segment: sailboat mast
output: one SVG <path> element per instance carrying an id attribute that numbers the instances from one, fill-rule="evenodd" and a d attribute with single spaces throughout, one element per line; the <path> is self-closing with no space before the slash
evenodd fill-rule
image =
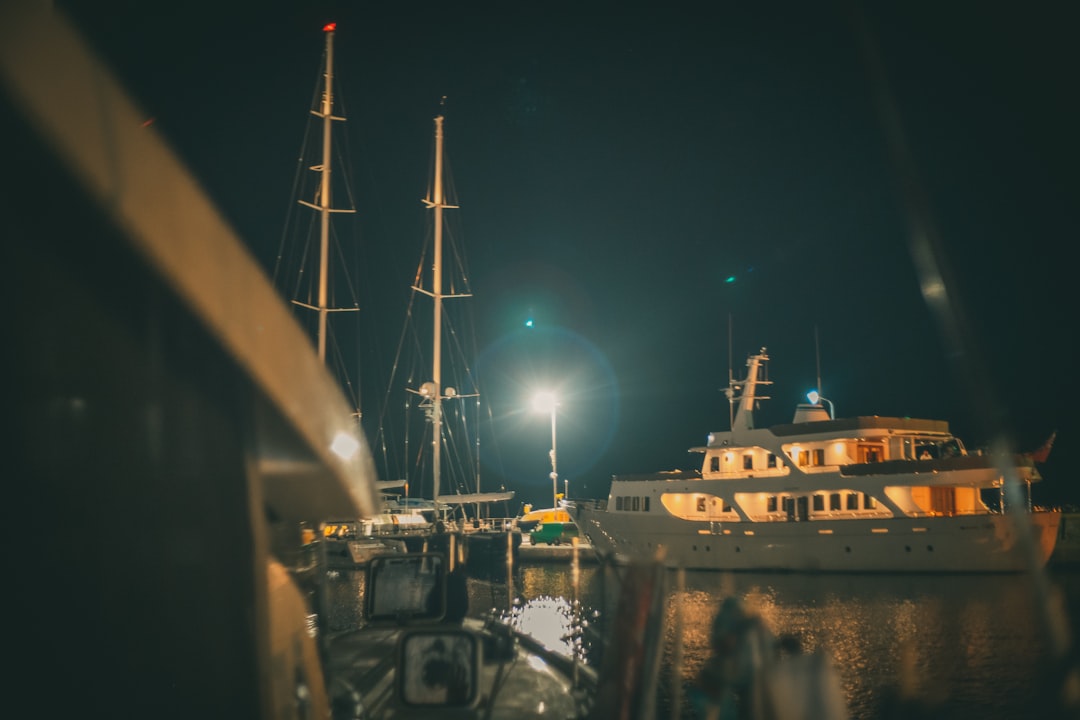
<path id="1" fill-rule="evenodd" d="M 435 160 L 433 194 L 430 204 L 434 211 L 434 238 L 432 294 L 433 300 L 433 373 L 434 393 L 432 413 L 433 442 L 433 498 L 437 504 L 439 493 L 441 465 L 441 403 L 442 397 L 441 362 L 442 286 L 442 227 L 444 203 L 442 182 L 443 160 L 443 116 L 435 116 Z"/>
<path id="2" fill-rule="evenodd" d="M 320 115 L 323 120 L 323 133 L 321 175 L 319 198 L 320 224 L 320 256 L 318 302 L 318 357 L 325 365 L 328 310 L 328 275 L 329 253 L 329 234 L 331 207 L 331 151 L 333 88 L 333 42 L 336 25 L 332 23 L 324 27 L 326 38 L 326 57 L 325 84 Z"/>

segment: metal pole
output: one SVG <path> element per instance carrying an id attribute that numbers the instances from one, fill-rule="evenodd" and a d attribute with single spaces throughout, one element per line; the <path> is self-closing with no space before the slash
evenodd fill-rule
<path id="1" fill-rule="evenodd" d="M 553 503 L 552 507 L 558 507 L 557 490 L 557 481 L 558 477 L 557 470 L 557 444 L 556 421 L 556 407 L 553 402 L 551 413 L 552 439 L 551 459 L 552 467 L 552 471 L 551 476 L 553 484 Z"/>
<path id="2" fill-rule="evenodd" d="M 325 87 L 322 103 L 323 134 L 322 153 L 321 182 L 319 194 L 320 222 L 320 256 L 318 302 L 318 354 L 320 361 L 325 363 L 328 304 L 329 225 L 331 208 L 331 157 L 333 54 L 333 42 L 334 32 L 332 28 L 326 30 L 326 54 Z"/>
<path id="3" fill-rule="evenodd" d="M 433 497 L 437 513 L 441 468 L 441 429 L 442 425 L 441 408 L 442 393 L 441 372 L 442 277 L 442 227 L 444 203 L 442 182 L 443 162 L 443 116 L 435 117 L 436 146 L 432 206 L 434 213 L 434 258 L 432 284 L 433 310 L 433 378 L 434 392 L 432 412 L 432 436 Z"/>

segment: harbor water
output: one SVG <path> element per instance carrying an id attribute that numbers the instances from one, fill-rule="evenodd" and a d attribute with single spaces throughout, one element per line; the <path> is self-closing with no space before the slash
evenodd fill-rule
<path id="1" fill-rule="evenodd" d="M 772 634 L 798 637 L 804 651 L 823 650 L 835 663 L 851 717 L 870 720 L 913 716 L 910 703 L 901 705 L 898 696 L 914 697 L 923 717 L 992 720 L 1061 716 L 1056 695 L 1061 689 L 1059 650 L 1067 638 L 1049 639 L 1052 632 L 1074 638 L 1080 617 L 1080 570 L 1051 570 L 1048 575 L 1049 605 L 1059 607 L 1067 623 L 1047 626 L 1047 604 L 1027 575 L 877 575 L 691 572 L 664 572 L 666 602 L 663 611 L 665 625 L 657 717 L 700 718 L 688 696 L 711 651 L 709 641 L 712 622 L 724 597 L 736 596 L 759 615 Z M 595 564 L 581 564 L 576 585 L 570 564 L 519 564 L 510 577 L 469 578 L 470 615 L 493 613 L 512 617 L 515 624 L 547 644 L 577 653 L 586 662 L 595 662 L 600 653 L 594 631 L 604 632 L 618 596 L 612 593 L 611 570 Z M 344 629 L 362 621 L 362 572 L 332 573 L 326 607 L 331 629 Z"/>

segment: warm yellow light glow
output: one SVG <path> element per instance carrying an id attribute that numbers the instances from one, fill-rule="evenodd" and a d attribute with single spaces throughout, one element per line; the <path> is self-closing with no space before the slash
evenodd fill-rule
<path id="1" fill-rule="evenodd" d="M 890 531 L 886 528 L 873 528 L 871 533 L 880 534 L 887 533 Z"/>
<path id="2" fill-rule="evenodd" d="M 340 430 L 335 436 L 329 449 L 343 460 L 350 460 L 354 457 L 360 446 L 359 441 L 351 435 Z"/>
<path id="3" fill-rule="evenodd" d="M 923 527 L 917 527 L 912 529 L 913 532 L 927 532 L 927 528 Z"/>
<path id="4" fill-rule="evenodd" d="M 825 535 L 829 535 L 833 534 L 833 529 L 819 529 L 817 533 Z"/>

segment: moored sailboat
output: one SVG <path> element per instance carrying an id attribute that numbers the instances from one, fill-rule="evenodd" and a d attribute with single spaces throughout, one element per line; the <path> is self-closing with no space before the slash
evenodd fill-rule
<path id="1" fill-rule="evenodd" d="M 430 258 L 424 251 L 414 279 L 404 335 L 415 332 L 414 302 L 419 294 L 430 299 L 430 357 L 396 358 L 394 376 L 398 375 L 399 364 L 413 362 L 404 371 L 408 376 L 405 389 L 405 446 L 408 442 L 413 409 L 419 410 L 423 452 L 417 454 L 412 471 L 406 469 L 406 478 L 418 477 L 419 482 L 406 482 L 406 487 L 418 483 L 422 496 L 429 486 L 436 517 L 437 532 L 457 533 L 472 564 L 511 560 L 521 542 L 511 517 L 493 516 L 489 509 L 508 503 L 515 494 L 502 488 L 490 492 L 481 489 L 479 447 L 482 408 L 478 381 L 463 345 L 462 335 L 468 334 L 464 317 L 450 312 L 445 301 L 472 297 L 461 247 L 447 253 L 448 235 L 445 231 L 444 211 L 459 207 L 448 197 L 444 153 L 444 116 L 434 117 L 434 155 L 430 187 L 422 202 L 431 212 Z M 449 254 L 456 262 L 452 274 L 443 259 Z M 380 444 L 386 446 L 386 426 L 380 428 Z M 444 349 L 446 337 L 454 340 Z M 462 328 L 456 325 L 456 319 L 462 319 Z"/>
<path id="2" fill-rule="evenodd" d="M 765 428 L 755 428 L 753 413 L 761 388 L 769 383 L 764 372 L 768 358 L 764 349 L 748 358 L 746 379 L 729 384 L 728 397 L 736 407 L 730 431 L 710 433 L 707 445 L 691 449 L 704 455 L 701 470 L 614 477 L 608 501 L 571 502 L 571 514 L 600 553 L 651 557 L 660 551 L 673 566 L 707 569 L 814 571 L 1017 572 L 1044 565 L 1053 551 L 1061 516 L 1056 512 L 1013 507 L 995 511 L 982 498 L 983 491 L 999 496 L 1007 479 L 1029 485 L 1041 479 L 1033 460 L 1026 456 L 999 457 L 969 452 L 944 421 L 873 416 L 836 419 L 820 402 L 798 405 L 792 423 Z"/>
<path id="3" fill-rule="evenodd" d="M 355 248 L 346 248 L 334 226 L 334 218 L 340 214 L 355 214 L 355 207 L 342 207 L 335 200 L 347 199 L 350 204 L 354 195 L 346 182 L 335 183 L 335 129 L 346 122 L 345 114 L 335 106 L 339 92 L 335 84 L 334 47 L 336 24 L 330 23 L 323 27 L 325 42 L 321 83 L 316 92 L 317 103 L 310 111 L 318 135 L 313 142 L 305 141 L 298 164 L 298 205 L 315 213 L 316 220 L 288 218 L 274 274 L 275 283 L 283 286 L 285 274 L 295 273 L 296 283 L 292 290 L 281 290 L 298 311 L 299 319 L 309 329 L 319 359 L 335 377 L 352 402 L 358 424 L 362 415 L 357 382 L 351 377 L 346 347 L 337 339 L 331 317 L 338 313 L 355 313 L 359 311 L 354 282 L 343 263 L 333 264 L 331 258 L 355 254 Z M 399 502 L 398 490 L 404 485 L 404 481 L 384 480 L 376 483 L 380 499 L 380 513 L 368 518 L 336 518 L 324 524 L 320 534 L 329 562 L 338 567 L 362 566 L 376 553 L 429 550 L 429 540 L 436 528 L 435 512 Z M 293 233 L 309 233 L 300 241 L 287 246 Z M 341 289 L 348 298 L 344 303 L 335 300 Z M 311 157 L 306 156 L 308 147 L 318 151 Z M 350 173 L 341 172 L 347 182 Z"/>

